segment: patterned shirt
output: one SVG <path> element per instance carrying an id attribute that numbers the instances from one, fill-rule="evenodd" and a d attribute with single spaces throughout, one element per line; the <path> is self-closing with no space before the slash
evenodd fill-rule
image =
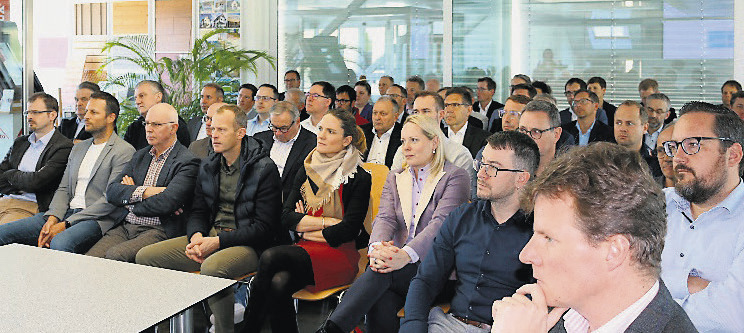
<path id="1" fill-rule="evenodd" d="M 142 196 L 147 187 L 155 186 L 160 173 L 167 159 L 176 142 L 164 151 L 160 156 L 156 156 L 155 148 L 153 146 L 150 150 L 149 153 L 152 157 L 143 185 L 136 188 L 130 198 L 130 202 L 134 203 L 143 201 Z M 142 217 L 138 216 L 133 213 L 133 205 L 126 205 L 129 212 L 126 217 L 126 221 L 132 224 L 145 225 L 160 225 L 161 223 L 159 217 Z"/>

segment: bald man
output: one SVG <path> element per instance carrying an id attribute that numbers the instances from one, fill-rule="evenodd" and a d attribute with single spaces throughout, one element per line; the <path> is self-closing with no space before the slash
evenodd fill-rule
<path id="1" fill-rule="evenodd" d="M 211 105 L 208 109 L 206 113 L 206 123 L 205 121 L 207 137 L 195 141 L 190 144 L 188 148 L 194 155 L 203 160 L 214 152 L 211 141 L 212 131 L 212 118 L 218 109 L 223 106 L 228 104 L 223 102 L 218 102 Z"/>
<path id="2" fill-rule="evenodd" d="M 109 203 L 126 208 L 130 212 L 116 226 L 106 232 L 100 240 L 88 251 L 87 255 L 121 261 L 134 262 L 136 254 L 142 247 L 170 238 L 185 235 L 185 217 L 191 201 L 200 160 L 177 140 L 178 122 L 178 114 L 170 104 L 160 103 L 150 108 L 145 118 L 145 130 L 148 146 L 137 151 L 114 183 L 108 186 L 106 194 Z"/>

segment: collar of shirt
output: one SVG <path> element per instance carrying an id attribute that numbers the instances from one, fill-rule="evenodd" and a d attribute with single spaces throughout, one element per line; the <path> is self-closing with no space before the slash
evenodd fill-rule
<path id="1" fill-rule="evenodd" d="M 377 131 L 373 126 L 372 131 L 374 135 L 374 138 L 379 140 L 383 140 L 387 137 L 390 137 L 394 128 L 394 126 L 393 126 L 389 129 L 379 137 L 378 136 L 377 134 L 379 133 Z"/>
<path id="2" fill-rule="evenodd" d="M 495 224 L 499 225 L 499 223 L 492 214 L 491 209 L 491 202 L 487 200 L 478 199 L 479 204 L 481 204 L 479 207 L 483 215 L 487 217 L 486 221 L 491 221 Z M 512 216 L 503 223 L 500 224 L 501 225 L 511 225 L 519 223 L 523 224 L 526 218 L 524 211 L 522 209 L 518 209 Z"/>
<path id="3" fill-rule="evenodd" d="M 586 135 L 590 134 L 596 122 L 596 117 L 595 119 L 585 134 L 582 134 L 582 133 L 579 122 L 577 120 L 576 124 L 576 127 L 578 131 L 579 135 Z"/>
<path id="4" fill-rule="evenodd" d="M 76 124 L 80 125 L 81 123 L 83 124 L 85 123 L 85 119 L 84 118 L 82 119 L 76 116 L 75 121 L 76 119 Z"/>
<path id="5" fill-rule="evenodd" d="M 175 140 L 172 145 L 171 145 L 162 153 L 158 156 L 156 157 L 156 151 L 154 146 L 150 148 L 149 154 L 152 156 L 157 158 L 158 159 L 162 159 L 167 158 L 169 154 L 172 150 L 174 148 L 175 144 L 178 140 Z"/>
<path id="6" fill-rule="evenodd" d="M 254 125 L 254 126 L 266 124 L 266 125 L 270 124 L 270 118 L 268 118 L 265 120 L 259 123 L 259 117 L 257 114 L 257 116 L 247 121 L 249 125 Z"/>
<path id="7" fill-rule="evenodd" d="M 601 333 L 624 332 L 643 311 L 658 293 L 660 285 L 658 279 L 653 286 L 639 299 L 596 330 L 592 331 L 594 333 Z M 584 333 L 589 332 L 589 323 L 586 318 L 573 309 L 571 309 L 563 316 L 564 322 L 564 326 L 567 333 Z"/>
<path id="8" fill-rule="evenodd" d="M 448 127 L 449 137 L 453 137 L 458 135 L 463 136 L 464 136 L 465 130 L 466 132 L 468 126 L 468 122 L 466 121 L 462 128 L 458 131 L 457 132 L 453 131 L 451 127 L 449 125 Z"/>
<path id="9" fill-rule="evenodd" d="M 716 210 L 718 208 L 723 208 L 729 213 L 730 213 L 744 206 L 744 184 L 740 178 L 739 183 L 731 193 L 722 201 L 714 207 L 709 210 L 710 211 Z M 680 212 L 690 212 L 690 203 L 678 194 L 675 188 L 669 188 L 667 193 L 676 204 L 677 208 Z"/>
<path id="10" fill-rule="evenodd" d="M 285 144 L 289 144 L 295 142 L 299 135 L 301 130 L 302 130 L 302 127 L 298 130 L 294 137 L 286 142 L 282 142 L 278 140 L 275 134 L 277 132 L 274 132 L 273 138 L 275 142 L 276 143 Z"/>
<path id="11" fill-rule="evenodd" d="M 39 144 L 40 141 L 43 146 L 46 146 L 49 142 L 55 131 L 54 127 L 52 130 L 40 138 L 37 138 L 35 132 L 30 135 L 29 134 L 28 140 L 32 145 L 35 144 Z"/>
<path id="12" fill-rule="evenodd" d="M 414 183 L 420 182 L 424 182 L 428 177 L 431 169 L 431 166 L 432 165 L 428 164 L 423 167 L 420 168 L 416 168 L 410 167 L 409 170 L 414 181 Z M 418 179 L 415 172 L 414 171 L 415 168 L 418 171 Z"/>
<path id="13" fill-rule="evenodd" d="M 486 115 L 490 107 L 490 106 L 493 102 L 491 99 L 488 104 L 484 107 L 481 107 L 479 111 L 479 112 L 485 115 Z M 479 103 L 478 103 L 480 108 L 481 104 Z"/>
<path id="14" fill-rule="evenodd" d="M 232 165 L 228 165 L 228 163 L 224 156 L 221 156 L 221 170 L 227 174 L 230 175 L 239 170 L 241 162 L 240 156 Z"/>

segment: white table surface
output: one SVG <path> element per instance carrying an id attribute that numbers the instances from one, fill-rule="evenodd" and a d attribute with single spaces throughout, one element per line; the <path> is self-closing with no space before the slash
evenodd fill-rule
<path id="1" fill-rule="evenodd" d="M 0 332 L 53 332 L 57 333 L 76 332 L 139 332 L 176 314 L 223 289 L 233 285 L 236 281 L 158 268 L 15 244 L 0 246 Z"/>

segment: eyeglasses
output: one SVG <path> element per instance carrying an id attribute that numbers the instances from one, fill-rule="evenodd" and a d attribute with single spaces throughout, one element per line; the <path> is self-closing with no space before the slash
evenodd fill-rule
<path id="1" fill-rule="evenodd" d="M 572 104 L 575 106 L 579 104 L 584 104 L 584 105 L 588 104 L 593 103 L 593 101 L 589 99 L 585 98 L 581 98 L 583 99 L 575 100 L 574 100 Z"/>
<path id="2" fill-rule="evenodd" d="M 328 99 L 330 99 L 330 97 L 322 95 L 315 93 L 305 93 L 305 97 L 307 98 L 311 98 L 316 99 L 320 97 Z"/>
<path id="3" fill-rule="evenodd" d="M 161 122 L 163 123 L 157 122 L 149 122 L 145 121 L 144 123 L 145 127 L 150 126 L 156 128 L 160 128 L 164 125 L 168 124 L 172 124 L 176 123 L 174 121 L 166 122 Z"/>
<path id="4" fill-rule="evenodd" d="M 277 99 L 269 96 L 256 96 L 255 99 L 257 101 L 262 100 L 264 101 L 275 100 Z"/>
<path id="5" fill-rule="evenodd" d="M 524 172 L 524 170 L 510 169 L 500 168 L 491 164 L 483 163 L 481 161 L 473 160 L 473 166 L 477 173 L 482 169 L 485 169 L 485 172 L 488 177 L 497 177 L 498 172 L 502 171 L 513 172 Z"/>
<path id="6" fill-rule="evenodd" d="M 684 139 L 681 141 L 676 141 L 670 140 L 663 143 L 664 150 L 666 154 L 671 157 L 675 156 L 677 152 L 679 147 L 681 146 L 683 151 L 688 155 L 693 155 L 699 152 L 700 148 L 700 141 L 705 140 L 718 140 L 734 142 L 731 138 L 713 137 L 690 137 Z"/>
<path id="7" fill-rule="evenodd" d="M 466 106 L 470 104 L 460 103 L 446 103 L 444 104 L 445 108 L 455 107 L 462 106 Z"/>
<path id="8" fill-rule="evenodd" d="M 404 96 L 397 94 L 387 94 L 384 96 L 388 96 L 392 98 L 403 98 Z"/>
<path id="9" fill-rule="evenodd" d="M 339 103 L 349 103 L 352 101 L 348 99 L 336 99 L 336 102 Z"/>
<path id="10" fill-rule="evenodd" d="M 273 131 L 274 132 L 278 131 L 282 133 L 286 133 L 291 129 L 292 125 L 280 127 L 278 127 L 272 124 L 269 124 L 269 130 Z"/>
<path id="11" fill-rule="evenodd" d="M 528 135 L 535 140 L 537 140 L 541 138 L 543 133 L 546 132 L 550 131 L 560 126 L 555 126 L 542 130 L 535 128 L 528 130 L 528 129 L 524 127 L 520 127 L 516 130 L 524 134 Z"/>
<path id="12" fill-rule="evenodd" d="M 517 117 L 521 116 L 522 111 L 516 111 L 512 110 L 510 111 L 506 111 L 502 109 L 499 110 L 499 115 L 502 119 L 506 113 Z"/>
<path id="13" fill-rule="evenodd" d="M 52 113 L 57 111 L 47 110 L 42 110 L 38 111 L 32 110 L 27 110 L 22 113 L 27 116 L 30 115 L 39 115 L 45 113 Z"/>
<path id="14" fill-rule="evenodd" d="M 212 119 L 212 117 L 210 116 L 204 115 L 202 118 L 202 120 L 205 124 L 207 121 L 211 121 Z"/>
<path id="15" fill-rule="evenodd" d="M 294 78 L 292 79 L 284 79 L 284 81 L 285 83 L 290 82 L 299 81 L 299 79 Z"/>

